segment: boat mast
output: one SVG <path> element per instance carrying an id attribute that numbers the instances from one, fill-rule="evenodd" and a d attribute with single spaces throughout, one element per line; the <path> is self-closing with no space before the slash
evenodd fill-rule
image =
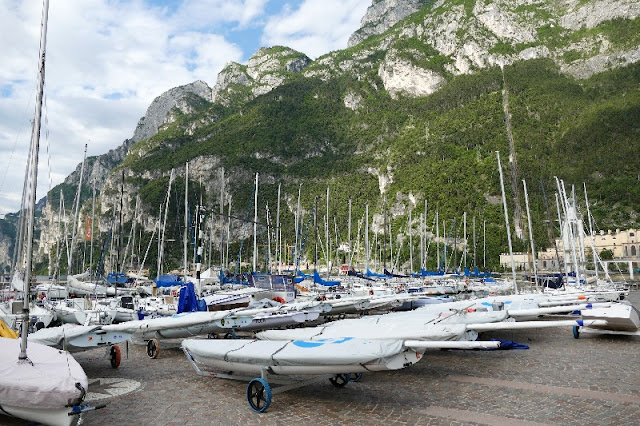
<path id="1" fill-rule="evenodd" d="M 427 267 L 428 247 L 427 240 L 427 227 L 428 205 L 428 201 L 426 198 L 424 201 L 424 213 L 422 227 L 423 231 L 424 249 L 424 256 L 422 260 L 422 266 L 426 271 Z"/>
<path id="2" fill-rule="evenodd" d="M 440 211 L 436 210 L 435 219 L 436 217 L 436 238 L 437 258 L 437 270 L 438 272 L 441 268 L 440 257 L 440 244 L 439 219 L 439 212 Z"/>
<path id="3" fill-rule="evenodd" d="M 526 181 L 522 179 L 525 199 L 525 204 L 527 212 L 528 226 L 529 230 L 530 242 L 532 254 L 532 262 L 536 288 L 538 288 L 538 281 L 537 262 L 535 250 L 534 240 L 532 226 L 531 216 L 529 206 L 528 194 L 527 190 Z"/>
<path id="4" fill-rule="evenodd" d="M 258 173 L 256 173 L 255 181 L 254 202 L 254 211 L 253 234 L 253 272 L 257 272 L 257 231 L 258 209 Z"/>
<path id="5" fill-rule="evenodd" d="M 43 5 L 41 35 L 39 57 L 39 68 L 38 89 L 36 103 L 35 117 L 33 126 L 30 150 L 31 154 L 31 160 L 28 168 L 31 174 L 30 181 L 30 187 L 27 211 L 26 260 L 24 287 L 24 296 L 21 329 L 21 339 L 19 361 L 27 361 L 27 340 L 29 321 L 29 301 L 32 259 L 35 213 L 36 197 L 38 166 L 38 157 L 44 84 L 45 72 L 45 61 L 46 41 L 48 14 L 49 0 L 44 0 Z"/>
<path id="6" fill-rule="evenodd" d="M 420 240 L 420 260 L 419 262 L 420 266 L 420 270 L 426 269 L 423 261 L 424 257 L 425 246 L 424 235 L 424 217 L 425 213 L 421 213 L 420 216 L 419 222 Z"/>
<path id="7" fill-rule="evenodd" d="M 295 224 L 294 228 L 295 232 L 295 244 L 293 253 L 294 255 L 294 262 L 298 257 L 298 252 L 299 232 L 299 228 L 301 228 L 302 223 L 300 218 L 301 204 L 300 206 L 301 188 L 302 184 L 299 184 L 298 193 L 297 205 L 295 217 Z"/>
<path id="8" fill-rule="evenodd" d="M 330 276 L 331 263 L 330 259 L 329 246 L 329 232 L 328 228 L 329 220 L 329 186 L 327 186 L 326 197 L 326 204 L 325 227 L 325 244 L 326 250 L 325 248 L 326 264 L 326 274 L 328 280 Z"/>
<path id="9" fill-rule="evenodd" d="M 412 232 L 412 209 L 410 209 L 409 212 L 408 235 L 409 233 L 409 249 L 410 261 L 409 274 L 413 274 L 413 253 Z"/>
<path id="10" fill-rule="evenodd" d="M 225 179 L 225 172 L 223 166 L 220 171 L 221 188 L 220 193 L 219 208 L 220 218 L 219 222 L 220 226 L 220 263 L 221 269 L 225 269 L 226 264 L 225 259 L 224 243 L 223 234 L 225 220 L 224 213 L 224 201 Z M 207 253 L 209 260 L 209 269 L 211 265 L 212 252 L 211 248 L 213 237 L 213 224 L 212 222 L 209 243 L 209 253 Z M 230 217 L 225 219 L 229 221 Z"/>
<path id="11" fill-rule="evenodd" d="M 467 246 L 468 248 L 467 239 L 466 212 L 467 211 L 463 212 L 463 263 L 465 270 L 467 267 Z"/>
<path id="12" fill-rule="evenodd" d="M 387 216 L 386 199 L 386 195 L 384 195 L 383 198 L 383 239 L 382 243 L 383 251 L 382 255 L 383 259 L 383 273 L 386 268 L 386 261 L 387 255 L 386 251 L 387 229 Z"/>
<path id="13" fill-rule="evenodd" d="M 596 249 L 595 242 L 595 238 L 593 230 L 591 213 L 590 212 L 589 202 L 587 194 L 586 183 L 583 182 L 584 191 L 585 197 L 585 202 L 587 211 L 589 230 L 591 238 L 591 247 L 593 259 L 596 282 L 597 284 L 598 276 L 598 255 Z"/>
<path id="14" fill-rule="evenodd" d="M 80 177 L 77 190 L 76 198 L 76 202 L 73 226 L 72 229 L 71 248 L 69 257 L 68 262 L 67 274 L 71 275 L 71 271 L 74 251 L 74 246 L 77 232 L 77 228 L 79 216 L 79 211 L 81 190 L 84 168 L 85 162 L 86 160 L 87 144 L 85 144 L 84 158 L 81 167 Z M 37 158 L 37 152 L 36 155 Z"/>
<path id="15" fill-rule="evenodd" d="M 271 231 L 272 227 L 271 224 L 269 207 L 267 201 L 266 206 L 266 215 L 267 237 L 267 271 L 269 274 L 273 273 L 272 265 L 271 246 Z"/>
<path id="16" fill-rule="evenodd" d="M 188 236 L 189 221 L 188 202 L 188 190 L 189 168 L 189 164 L 190 163 L 186 162 L 185 167 L 185 185 L 184 208 L 184 221 L 183 244 L 183 281 L 186 285 L 187 279 L 187 267 L 188 262 L 187 258 Z"/>
<path id="17" fill-rule="evenodd" d="M 509 222 L 506 198 L 504 187 L 503 174 L 501 165 L 500 160 L 500 156 L 499 151 L 496 151 L 498 164 L 502 197 L 506 226 L 510 256 L 512 272 L 514 294 L 518 294 L 518 290 L 516 280 L 515 263 L 513 255 L 513 251 L 512 244 L 510 227 Z"/>
<path id="18" fill-rule="evenodd" d="M 370 254 L 369 247 L 369 234 L 368 217 L 369 209 L 368 202 L 365 206 L 365 233 L 364 237 L 365 243 L 365 271 L 369 271 L 369 258 Z"/>
<path id="19" fill-rule="evenodd" d="M 134 270 L 135 245 L 136 241 L 136 225 L 138 218 L 139 207 L 140 201 L 140 197 L 139 194 L 136 198 L 136 203 L 134 211 L 134 214 L 132 222 L 131 241 L 131 253 L 130 270 Z M 137 257 L 139 262 L 139 252 Z"/>
<path id="20" fill-rule="evenodd" d="M 157 266 L 157 277 L 161 277 L 159 276 L 162 275 L 162 260 L 164 252 L 164 246 L 166 226 L 168 214 L 172 182 L 173 182 L 176 170 L 172 169 L 170 174 L 167 193 L 165 206 L 164 213 L 164 217 L 160 235 L 159 236 L 159 251 Z"/>
<path id="21" fill-rule="evenodd" d="M 476 233 L 476 220 L 475 213 L 472 219 L 473 237 L 473 265 L 474 269 L 477 268 L 477 259 L 476 254 L 477 250 Z"/>
<path id="22" fill-rule="evenodd" d="M 314 227 L 314 258 L 313 260 L 314 270 L 317 271 L 318 255 L 318 231 L 317 216 L 318 198 L 316 195 L 314 202 L 314 211 L 313 215 Z"/>
<path id="23" fill-rule="evenodd" d="M 276 240 L 276 244 L 275 251 L 276 249 L 275 257 L 275 261 L 278 262 L 277 269 L 277 273 L 281 275 L 281 251 L 280 247 L 281 241 L 280 218 L 280 213 L 281 191 L 281 185 L 279 182 L 278 189 L 277 209 L 276 216 L 276 228 L 275 232 Z"/>
<path id="24" fill-rule="evenodd" d="M 94 281 L 93 280 L 93 249 L 94 243 L 93 230 L 95 214 L 95 176 L 92 182 L 92 212 L 90 232 L 91 233 L 90 252 L 90 261 L 89 265 L 90 275 L 90 280 Z"/>
<path id="25" fill-rule="evenodd" d="M 351 198 L 349 198 L 348 203 L 348 246 L 349 260 L 348 265 L 349 269 L 351 269 L 352 249 L 351 228 L 352 212 L 352 202 Z"/>

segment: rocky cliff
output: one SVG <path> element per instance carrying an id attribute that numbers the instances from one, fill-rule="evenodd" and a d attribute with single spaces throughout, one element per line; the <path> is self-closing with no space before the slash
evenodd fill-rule
<path id="1" fill-rule="evenodd" d="M 269 48 L 261 48 L 250 58 L 247 65 L 231 62 L 219 73 L 216 84 L 213 90 L 212 101 L 229 107 L 233 102 L 240 103 L 245 102 L 258 96 L 267 93 L 285 82 L 291 74 L 300 72 L 311 63 L 311 59 L 301 53 L 289 48 L 276 46 Z"/>
<path id="2" fill-rule="evenodd" d="M 174 176 L 183 177 L 188 159 L 190 182 L 198 182 L 198 189 L 212 206 L 228 208 L 233 196 L 246 201 L 254 172 L 261 170 L 261 182 L 271 185 L 281 181 L 296 187 L 303 182 L 311 186 L 342 179 L 355 195 L 373 197 L 397 191 L 392 209 L 401 216 L 424 201 L 426 190 L 406 190 L 411 173 L 420 175 L 424 170 L 409 171 L 413 163 L 429 158 L 423 169 L 438 161 L 444 168 L 447 160 L 457 158 L 450 147 L 441 153 L 437 148 L 451 138 L 466 147 L 463 153 L 477 149 L 474 158 L 482 158 L 482 141 L 474 141 L 477 134 L 490 139 L 504 131 L 502 95 L 494 99 L 495 93 L 502 93 L 504 76 L 498 70 L 537 60 L 549 65 L 567 81 L 579 81 L 640 62 L 640 3 L 629 0 L 454 0 L 373 0 L 346 50 L 332 52 L 312 62 L 307 56 L 290 48 L 278 46 L 258 50 L 245 65 L 231 62 L 219 74 L 213 90 L 202 80 L 167 91 L 153 101 L 129 140 L 105 155 L 88 159 L 85 171 L 85 201 L 89 200 L 88 189 L 95 178 L 98 189 L 99 229 L 105 232 L 112 224 L 113 212 L 119 210 L 121 190 L 123 194 L 123 221 L 131 223 L 139 194 L 142 198 L 144 214 L 135 219 L 141 228 L 151 234 L 158 222 L 158 206 L 164 198 L 172 168 Z M 457 111 L 447 118 L 424 118 L 435 110 L 471 105 L 475 102 L 486 102 L 474 112 L 470 131 L 463 122 L 433 131 L 442 123 L 468 113 Z M 41 252 L 43 260 L 61 232 L 54 226 L 58 203 L 51 203 L 44 209 Z M 486 82 L 460 90 L 458 82 L 475 75 L 488 75 Z M 250 226 L 237 223 L 230 231 L 232 240 L 249 234 Z M 80 166 L 61 184 L 74 194 Z M 209 230 L 220 240 L 224 234 L 224 222 L 218 222 Z M 424 100 L 425 109 L 415 113 L 407 99 Z M 524 108 L 521 119 L 539 120 L 541 114 Z M 296 209 L 291 187 L 284 196 L 289 210 Z M 478 198 L 494 200 L 497 195 L 485 187 Z M 547 132 L 561 138 L 571 130 L 558 131 L 552 126 Z M 451 185 L 455 168 L 442 178 L 445 185 Z M 496 113 L 490 118 L 480 116 L 487 110 Z M 86 202 L 82 214 L 85 218 L 90 211 Z M 400 166 L 405 155 L 411 158 L 408 164 Z M 415 140 L 422 140 L 425 146 L 415 146 Z M 447 90 L 457 93 L 450 100 Z M 438 95 L 435 105 L 428 99 Z M 490 127 L 494 133 L 481 133 Z"/>
<path id="3" fill-rule="evenodd" d="M 370 69 L 376 69 L 387 92 L 412 96 L 425 96 L 439 89 L 445 81 L 453 76 L 468 74 L 496 66 L 505 66 L 520 61 L 544 58 L 555 62 L 562 72 L 580 79 L 589 78 L 595 74 L 625 66 L 640 61 L 640 47 L 637 41 L 635 20 L 640 16 L 640 4 L 632 0 L 607 0 L 585 1 L 580 0 L 550 1 L 527 0 L 425 1 L 375 0 L 362 21 L 362 27 L 350 37 L 351 55 L 335 52 L 319 59 L 304 73 L 327 79 L 344 72 L 352 72 L 365 79 Z M 383 60 L 379 61 L 379 52 L 384 53 Z"/>

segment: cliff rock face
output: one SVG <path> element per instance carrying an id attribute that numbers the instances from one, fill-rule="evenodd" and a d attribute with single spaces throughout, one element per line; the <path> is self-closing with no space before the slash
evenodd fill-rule
<path id="1" fill-rule="evenodd" d="M 419 10 L 426 4 L 430 3 L 434 0 L 373 0 L 372 4 L 367 10 L 365 15 L 361 21 L 361 28 L 351 35 L 348 42 L 349 47 L 355 46 L 367 38 L 373 35 L 381 34 L 411 14 Z"/>
<path id="2" fill-rule="evenodd" d="M 382 80 L 385 88 L 394 100 L 401 95 L 411 96 L 415 97 L 422 96 L 426 96 L 437 91 L 444 82 L 444 78 L 437 73 L 431 70 L 418 67 L 408 60 L 398 56 L 396 51 L 390 50 L 385 57 L 378 70 L 378 74 Z"/>
<path id="3" fill-rule="evenodd" d="M 346 72 L 365 80 L 370 69 L 377 69 L 385 89 L 395 96 L 426 96 L 446 84 L 447 75 L 471 74 L 488 67 L 508 65 L 518 61 L 545 58 L 553 60 L 562 72 L 579 79 L 588 78 L 598 73 L 640 61 L 640 47 L 635 43 L 623 42 L 612 28 L 616 26 L 616 20 L 630 21 L 640 17 L 640 3 L 632 0 L 565 0 L 561 2 L 532 0 L 478 0 L 474 2 L 391 0 L 374 0 L 362 21 L 362 27 L 351 36 L 349 45 L 355 49 L 350 58 L 335 51 L 321 58 L 305 71 L 305 75 L 328 79 Z M 401 56 L 392 50 L 397 43 L 404 40 L 424 48 L 428 52 L 411 52 L 412 47 L 399 49 Z M 357 45 L 371 36 L 379 36 L 373 42 L 361 46 Z M 382 64 L 377 59 L 376 52 L 386 52 Z M 415 13 L 409 20 L 401 20 Z"/>
<path id="4" fill-rule="evenodd" d="M 194 111 L 187 102 L 183 101 L 190 93 L 205 99 L 211 99 L 212 91 L 210 87 L 203 81 L 196 81 L 196 82 L 171 89 L 156 98 L 148 108 L 144 117 L 140 119 L 131 139 L 134 143 L 150 137 L 157 133 L 158 129 L 167 122 L 167 118 L 170 111 L 175 108 L 186 115 Z"/>
<path id="5" fill-rule="evenodd" d="M 219 73 L 217 81 L 213 91 L 212 101 L 227 106 L 231 105 L 234 101 L 245 102 L 258 96 L 269 92 L 283 83 L 291 73 L 299 73 L 311 63 L 311 59 L 301 53 L 289 48 L 279 47 L 261 48 L 251 57 L 246 66 L 231 62 Z"/>

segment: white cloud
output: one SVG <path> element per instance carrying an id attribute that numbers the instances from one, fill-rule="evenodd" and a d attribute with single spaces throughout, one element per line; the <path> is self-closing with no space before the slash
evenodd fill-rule
<path id="1" fill-rule="evenodd" d="M 56 0 L 50 2 L 48 30 L 45 94 L 46 98 L 38 198 L 44 196 L 50 185 L 59 184 L 82 160 L 84 144 L 88 143 L 88 156 L 100 155 L 118 146 L 133 134 L 137 123 L 155 97 L 174 87 L 201 80 L 213 87 L 218 73 L 226 63 L 250 57 L 254 52 L 242 52 L 242 46 L 228 40 L 228 35 L 255 34 L 264 26 L 263 43 L 288 45 L 313 57 L 346 46 L 348 36 L 359 26 L 359 21 L 371 0 L 290 0 L 286 3 L 279 0 L 123 0 Z M 0 166 L 0 214 L 18 211 L 34 108 L 42 3 L 37 1 L 5 0 L 0 3 L 0 38 L 3 42 L 0 57 L 0 154 L 4 160 Z M 276 16 L 266 16 L 267 10 L 281 9 Z M 47 155 L 44 139 L 48 133 L 50 148 Z"/>
<path id="2" fill-rule="evenodd" d="M 282 45 L 287 46 L 306 54 L 314 59 L 330 51 L 346 48 L 349 36 L 359 27 L 360 21 L 372 0 L 305 0 L 297 9 L 287 8 L 280 14 L 269 18 L 264 30 L 262 41 L 264 46 Z"/>
<path id="3" fill-rule="evenodd" d="M 238 0 L 234 1 L 224 0 L 185 0 L 176 11 L 172 18 L 175 27 L 190 30 L 208 28 L 214 25 L 219 25 L 225 22 L 235 22 L 238 27 L 245 27 L 251 23 L 254 19 L 258 18 L 263 14 L 267 0 Z"/>

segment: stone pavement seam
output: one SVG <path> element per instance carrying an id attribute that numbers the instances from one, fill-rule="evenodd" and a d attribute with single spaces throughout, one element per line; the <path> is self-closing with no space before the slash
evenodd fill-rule
<path id="1" fill-rule="evenodd" d="M 432 416 L 443 417 L 463 422 L 468 422 L 499 426 L 542 426 L 546 424 L 542 423 L 531 422 L 507 417 L 503 417 L 471 411 L 435 406 L 431 406 L 426 409 L 420 411 L 425 415 Z"/>
<path id="2" fill-rule="evenodd" d="M 591 399 L 607 400 L 624 403 L 627 402 L 636 404 L 640 404 L 640 397 L 631 395 L 617 394 L 605 392 L 595 391 L 580 388 L 580 389 L 571 388 L 537 384 L 504 380 L 466 376 L 451 375 L 446 378 L 452 381 L 510 388 L 514 389 L 527 390 L 538 392 L 542 392 L 555 395 L 565 395 Z"/>

